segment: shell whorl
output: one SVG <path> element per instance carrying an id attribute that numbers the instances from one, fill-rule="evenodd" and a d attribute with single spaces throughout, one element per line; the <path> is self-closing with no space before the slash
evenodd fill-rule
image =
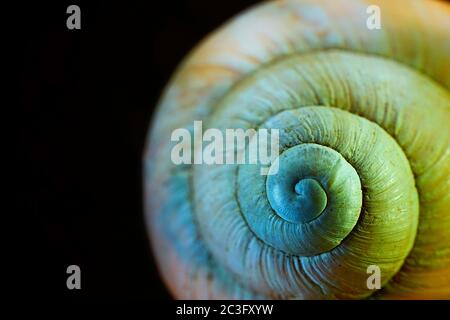
<path id="1" fill-rule="evenodd" d="M 450 6 L 436 1 L 326 1 L 298 0 L 263 4 L 245 12 L 210 36 L 184 60 L 165 91 L 153 122 L 145 157 L 145 187 L 146 217 L 153 246 L 162 275 L 174 295 L 179 298 L 359 299 L 370 297 L 389 298 L 450 298 L 450 66 Z M 202 120 L 208 128 L 280 129 L 279 171 L 276 175 L 262 176 L 258 165 L 175 165 L 170 162 L 171 132 L 178 128 L 191 128 L 194 120 Z M 375 3 L 381 7 L 383 28 L 371 31 L 366 28 L 366 6 Z M 366 285 L 368 265 L 380 266 L 383 288 L 375 292 Z"/>

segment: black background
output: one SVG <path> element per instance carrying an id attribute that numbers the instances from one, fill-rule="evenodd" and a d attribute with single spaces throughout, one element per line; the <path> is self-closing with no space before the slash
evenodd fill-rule
<path id="1" fill-rule="evenodd" d="M 181 0 L 173 1 L 112 2 L 108 1 L 61 1 L 47 4 L 37 1 L 18 5 L 19 18 L 15 26 L 15 45 L 19 52 L 17 74 L 20 121 L 16 128 L 18 140 L 19 156 L 23 163 L 15 174 L 21 196 L 17 203 L 23 221 L 16 238 L 23 240 L 16 252 L 19 259 L 12 263 L 17 272 L 14 279 L 18 293 L 42 297 L 109 298 L 141 298 L 170 299 L 169 295 L 161 281 L 152 258 L 143 221 L 141 179 L 141 157 L 146 134 L 153 110 L 161 91 L 178 63 L 197 42 L 235 14 L 247 8 L 256 1 L 236 1 Z M 66 268 L 73 263 L 81 267 L 81 290 L 67 290 L 66 285 Z M 81 7 L 81 30 L 66 29 L 67 7 L 75 3 Z"/>

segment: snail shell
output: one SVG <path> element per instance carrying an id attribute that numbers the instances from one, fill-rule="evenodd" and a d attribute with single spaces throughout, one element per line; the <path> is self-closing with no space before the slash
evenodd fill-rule
<path id="1" fill-rule="evenodd" d="M 430 1 L 297 0 L 263 3 L 238 16 L 204 40 L 182 63 L 163 93 L 150 131 L 144 159 L 145 182 L 146 223 L 162 277 L 175 297 L 189 299 L 350 299 L 379 298 L 450 298 L 450 6 L 444 2 Z M 172 131 L 178 128 L 192 129 L 193 122 L 199 120 L 208 128 L 279 129 L 279 173 L 266 176 L 260 174 L 261 165 L 175 165 L 170 160 Z M 382 27 L 379 31 L 366 28 L 367 7 L 373 3 L 381 7 Z M 381 290 L 369 289 L 367 285 L 367 267 L 377 265 L 381 271 Z"/>

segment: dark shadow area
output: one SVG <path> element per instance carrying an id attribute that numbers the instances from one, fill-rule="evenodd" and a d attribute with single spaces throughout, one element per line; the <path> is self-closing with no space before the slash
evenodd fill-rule
<path id="1" fill-rule="evenodd" d="M 19 294 L 40 297 L 119 298 L 142 298 L 165 299 L 171 298 L 161 281 L 151 254 L 143 219 L 141 180 L 141 157 L 149 122 L 155 105 L 162 89 L 177 65 L 189 50 L 207 34 L 237 13 L 250 6 L 254 1 L 142 1 L 138 3 L 101 1 L 54 2 L 48 5 L 36 1 L 18 8 L 21 20 L 18 24 L 16 42 L 20 52 L 16 79 L 19 84 L 20 123 L 17 129 L 19 156 L 23 162 L 17 175 L 20 215 L 24 221 L 17 235 L 18 275 L 14 280 Z M 73 264 L 80 265 L 82 277 L 82 289 L 70 291 L 66 288 L 66 267 Z M 67 30 L 66 25 L 66 7 L 75 3 L 81 7 L 81 30 Z"/>

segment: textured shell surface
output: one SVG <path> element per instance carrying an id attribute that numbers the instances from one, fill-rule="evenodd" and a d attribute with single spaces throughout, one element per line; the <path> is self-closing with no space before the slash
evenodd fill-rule
<path id="1" fill-rule="evenodd" d="M 144 183 L 145 219 L 151 244 L 162 278 L 176 299 L 450 299 L 450 4 L 442 1 L 400 0 L 293 0 L 261 3 L 236 16 L 201 42 L 182 62 L 162 94 L 149 131 L 144 157 Z M 196 121 L 201 121 L 204 129 L 278 130 L 278 156 L 269 165 L 271 171 L 277 163 L 276 174 L 261 175 L 263 164 L 223 163 L 175 164 L 171 159 L 174 143 L 171 139 L 173 131 L 182 128 L 194 135 Z M 381 29 L 367 28 L 368 8 L 372 4 L 380 7 Z M 367 283 L 369 266 L 378 266 L 381 277 L 381 287 L 374 289 Z M 191 145 L 193 155 L 199 147 Z"/>

